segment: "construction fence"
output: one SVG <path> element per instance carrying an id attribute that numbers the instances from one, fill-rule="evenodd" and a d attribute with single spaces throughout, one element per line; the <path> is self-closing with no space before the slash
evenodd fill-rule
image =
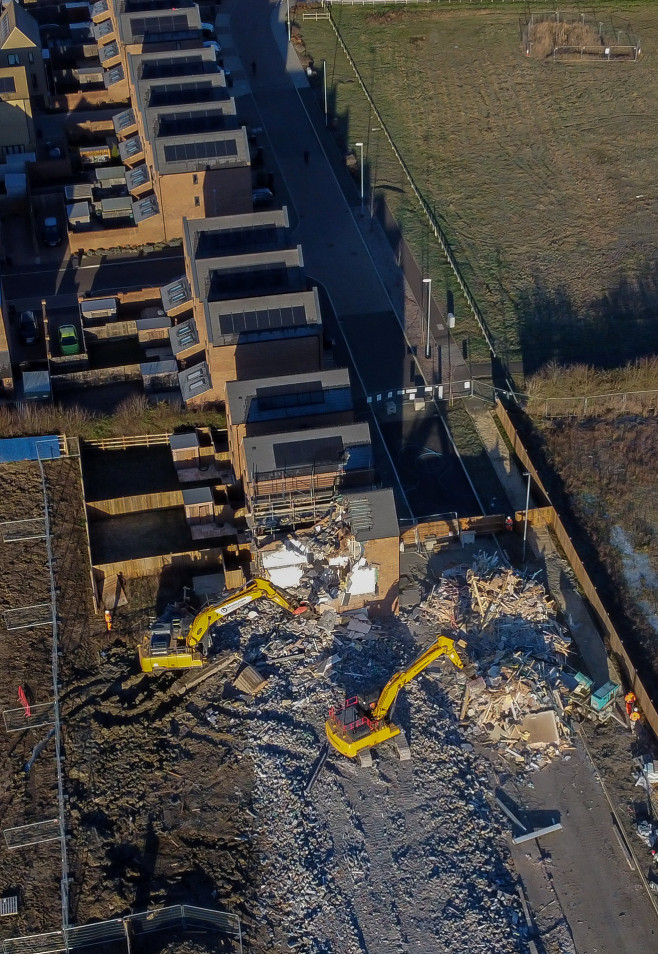
<path id="1" fill-rule="evenodd" d="M 501 403 L 496 402 L 496 414 L 517 458 L 531 476 L 535 487 L 539 490 L 545 499 L 545 506 L 531 513 L 551 528 L 578 581 L 580 587 L 606 639 L 607 643 L 629 686 L 636 695 L 642 711 L 654 733 L 658 736 L 658 713 L 654 699 L 642 681 L 619 634 L 614 625 L 562 521 L 551 503 L 548 493 L 508 413 Z M 517 521 L 524 518 L 522 513 L 516 515 Z"/>
<path id="2" fill-rule="evenodd" d="M 186 937 L 198 939 L 203 936 L 208 944 L 207 949 L 242 954 L 242 938 L 240 918 L 236 914 L 186 905 L 177 905 L 67 929 L 46 934 L 7 939 L 2 944 L 2 954 L 57 954 L 61 951 L 86 950 L 116 954 L 140 954 L 145 950 L 153 951 L 151 934 L 167 931 L 166 945 L 179 938 L 181 950 L 185 948 Z"/>

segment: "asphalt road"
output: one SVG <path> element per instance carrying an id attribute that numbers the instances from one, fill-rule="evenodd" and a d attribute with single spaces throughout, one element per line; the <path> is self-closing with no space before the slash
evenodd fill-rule
<path id="1" fill-rule="evenodd" d="M 118 290 L 135 290 L 143 287 L 163 285 L 185 272 L 181 247 L 161 250 L 148 255 L 138 253 L 127 258 L 107 254 L 97 259 L 84 259 L 80 267 L 74 266 L 68 258 L 62 263 L 55 262 L 28 267 L 4 267 L 2 274 L 2 285 L 5 298 L 20 310 L 29 307 L 25 302 L 38 303 L 43 299 L 59 298 L 89 293 L 100 296 L 114 293 Z"/>

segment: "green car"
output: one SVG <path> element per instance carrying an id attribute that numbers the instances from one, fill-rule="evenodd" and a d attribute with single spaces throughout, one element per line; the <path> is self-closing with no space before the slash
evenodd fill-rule
<path id="1" fill-rule="evenodd" d="M 77 329 L 74 325 L 61 325 L 58 331 L 60 348 L 62 355 L 72 355 L 79 354 L 81 349 L 79 337 Z"/>

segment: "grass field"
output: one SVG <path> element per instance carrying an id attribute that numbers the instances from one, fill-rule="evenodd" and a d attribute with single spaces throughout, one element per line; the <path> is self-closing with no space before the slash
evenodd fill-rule
<path id="1" fill-rule="evenodd" d="M 424 196 L 435 209 L 500 351 L 509 360 L 522 356 L 527 373 L 549 360 L 590 361 L 607 367 L 658 349 L 658 327 L 653 319 L 658 303 L 658 205 L 656 201 L 656 127 L 658 123 L 658 1 L 622 7 L 598 6 L 596 13 L 608 21 L 613 13 L 628 18 L 642 42 L 643 55 L 637 63 L 552 63 L 523 55 L 520 28 L 521 5 L 489 8 L 362 8 L 333 6 L 334 19 L 386 124 Z M 419 259 L 435 279 L 435 289 L 455 286 L 384 137 L 328 22 L 298 19 L 307 51 L 317 63 L 326 58 L 331 109 L 344 146 L 364 141 L 368 168 L 368 186 L 385 195 Z M 458 331 L 473 333 L 461 301 L 457 301 Z"/>

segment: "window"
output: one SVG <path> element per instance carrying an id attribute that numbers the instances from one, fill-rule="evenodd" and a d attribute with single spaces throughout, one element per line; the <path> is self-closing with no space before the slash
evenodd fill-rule
<path id="1" fill-rule="evenodd" d="M 197 174 L 193 174 L 192 179 L 193 185 L 197 185 L 198 183 L 198 176 Z"/>
<path id="2" fill-rule="evenodd" d="M 200 198 L 199 196 L 195 196 L 194 199 L 194 203 L 195 207 L 199 207 L 200 205 Z"/>
<path id="3" fill-rule="evenodd" d="M 7 57 L 7 61 L 9 66 L 16 66 L 20 65 L 20 58 L 19 54 L 11 53 Z"/>
<path id="4" fill-rule="evenodd" d="M 28 62 L 31 64 L 35 63 L 34 62 L 34 55 L 32 52 L 28 52 Z"/>
<path id="5" fill-rule="evenodd" d="M 5 155 L 14 154 L 20 154 L 25 152 L 25 146 L 21 145 L 8 145 L 4 147 L 4 151 Z"/>
<path id="6" fill-rule="evenodd" d="M 0 93 L 15 93 L 16 91 L 15 81 L 13 77 L 8 77 L 0 77 Z"/>

